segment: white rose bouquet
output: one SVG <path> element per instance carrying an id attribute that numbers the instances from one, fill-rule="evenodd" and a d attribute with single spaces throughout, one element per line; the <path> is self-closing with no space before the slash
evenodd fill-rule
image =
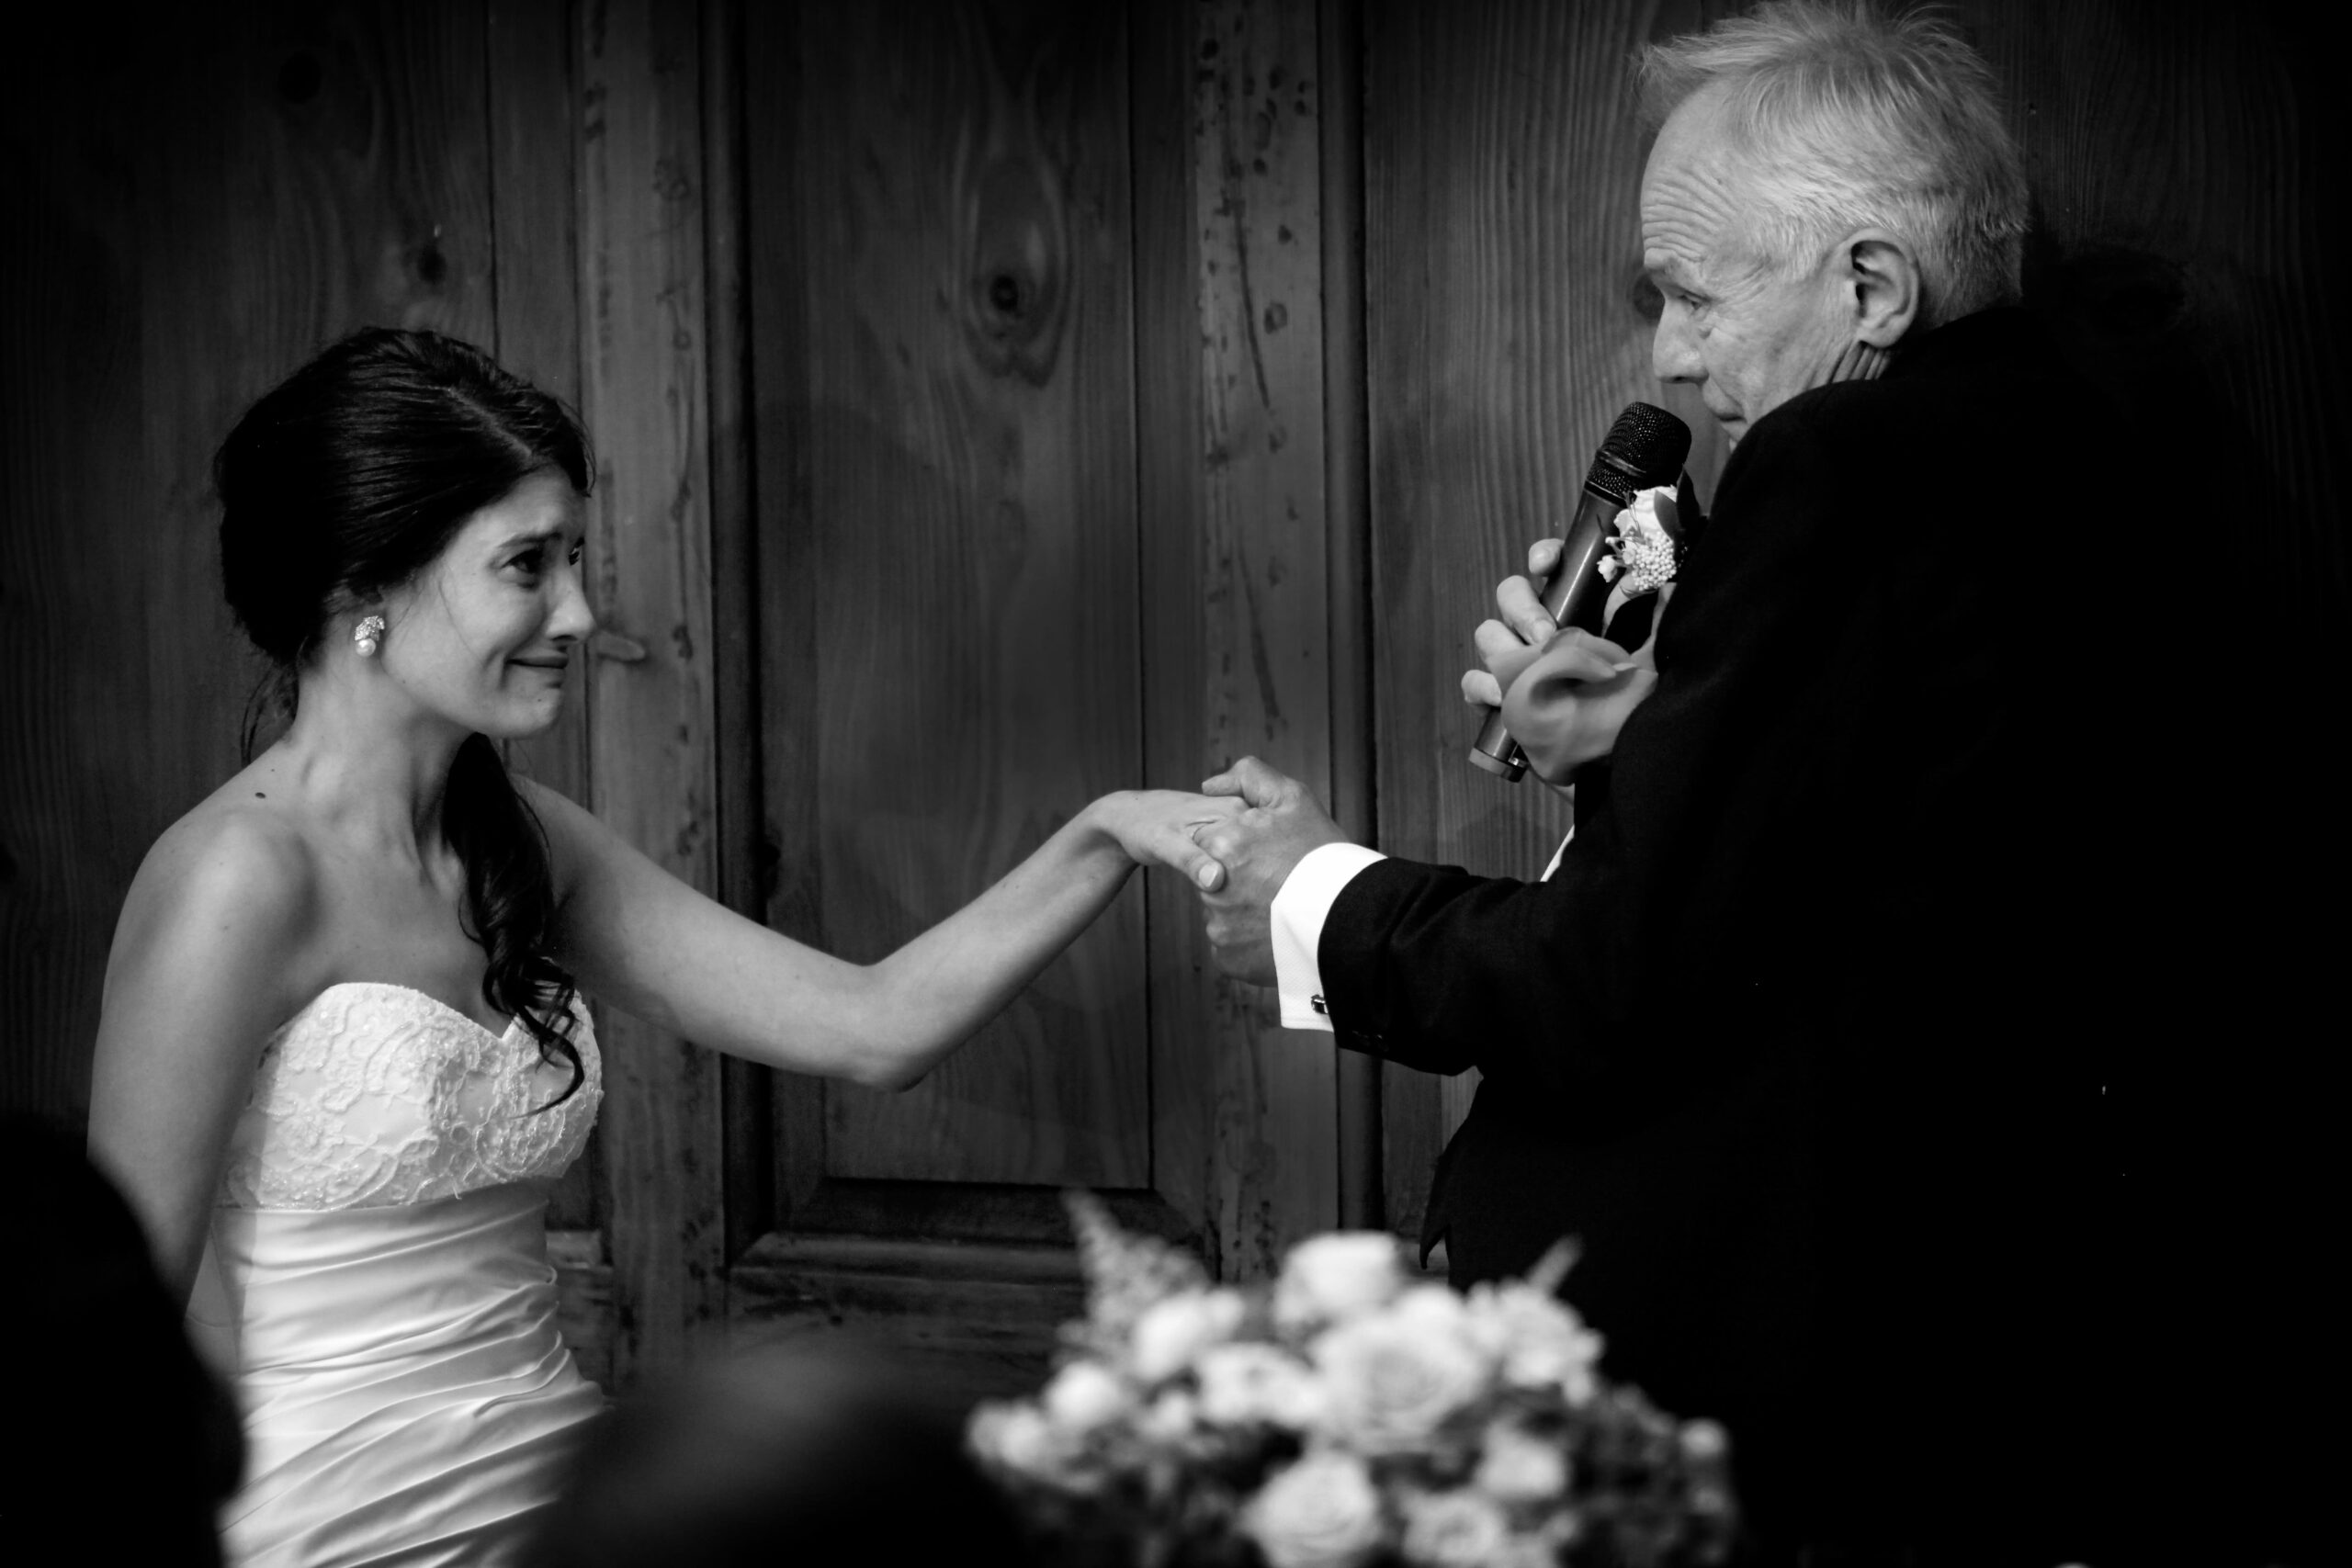
<path id="1" fill-rule="evenodd" d="M 1057 1560 L 1153 1568 L 1678 1568 L 1723 1561 L 1734 1533 L 1724 1438 L 1710 1422 L 1677 1422 L 1596 1374 L 1600 1342 L 1554 1293 L 1571 1259 L 1563 1247 L 1524 1280 L 1474 1287 L 1466 1295 L 1407 1276 L 1395 1238 L 1381 1233 L 1333 1233 L 1300 1244 L 1271 1287 L 1216 1287 L 1195 1259 L 1163 1242 L 1122 1233 L 1094 1199 L 1071 1198 L 1089 1286 L 1089 1315 L 1065 1327 L 1063 1364 L 1035 1399 L 984 1404 L 973 1415 L 969 1440 L 986 1468 L 1006 1486 Z"/>

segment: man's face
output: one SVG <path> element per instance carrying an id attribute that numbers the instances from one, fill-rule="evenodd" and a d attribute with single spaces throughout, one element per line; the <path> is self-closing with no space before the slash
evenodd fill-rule
<path id="1" fill-rule="evenodd" d="M 1718 107 L 1722 90 L 1710 86 L 1682 103 L 1663 125 L 1645 172 L 1641 198 L 1645 268 L 1664 299 L 1653 347 L 1653 369 L 1661 380 L 1691 382 L 1734 443 L 1759 418 L 1796 393 L 1833 379 L 1841 360 L 1855 347 L 1852 300 L 1830 252 L 1784 270 L 1756 252 L 1747 220 L 1754 196 L 1742 186 Z"/>

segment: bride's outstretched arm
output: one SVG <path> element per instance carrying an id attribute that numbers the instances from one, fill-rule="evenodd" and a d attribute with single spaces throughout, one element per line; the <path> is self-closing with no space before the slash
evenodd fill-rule
<path id="1" fill-rule="evenodd" d="M 861 965 L 829 956 L 732 912 L 663 871 L 593 816 L 558 794 L 523 784 L 547 829 L 560 896 L 557 953 L 592 994 L 696 1043 L 781 1068 L 903 1088 L 988 1021 L 1104 908 L 1137 863 L 1163 863 L 1201 886 L 1216 886 L 1223 871 L 1191 838 L 1192 827 L 1238 813 L 1241 801 L 1172 792 L 1123 792 L 1096 800 L 975 901 L 876 964 Z"/>

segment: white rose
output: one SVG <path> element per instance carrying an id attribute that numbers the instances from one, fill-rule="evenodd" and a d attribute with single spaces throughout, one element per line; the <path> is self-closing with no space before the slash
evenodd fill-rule
<path id="1" fill-rule="evenodd" d="M 1728 1452 L 1729 1443 L 1727 1433 L 1717 1422 L 1705 1419 L 1695 1419 L 1682 1424 L 1679 1434 L 1680 1445 L 1686 1456 L 1699 1462 L 1713 1462 L 1724 1459 Z"/>
<path id="2" fill-rule="evenodd" d="M 1559 1568 L 1561 1546 L 1546 1533 L 1517 1532 L 1507 1538 L 1486 1562 L 1485 1568 Z"/>
<path id="3" fill-rule="evenodd" d="M 1141 1413 L 1136 1423 L 1136 1432 L 1148 1441 L 1171 1445 L 1181 1444 L 1193 1436 L 1198 1419 L 1198 1404 L 1193 1396 L 1181 1389 L 1171 1389 L 1164 1392 Z"/>
<path id="4" fill-rule="evenodd" d="M 1539 1526 L 1539 1537 L 1551 1547 L 1553 1561 L 1556 1562 L 1559 1554 L 1580 1540 L 1584 1533 L 1584 1523 L 1581 1516 L 1572 1509 L 1563 1508 L 1553 1513 Z"/>
<path id="5" fill-rule="evenodd" d="M 1406 1501 L 1402 1553 L 1408 1562 L 1432 1568 L 1488 1568 L 1500 1554 L 1511 1533 L 1508 1518 L 1498 1502 L 1474 1490 L 1413 1495 Z"/>
<path id="6" fill-rule="evenodd" d="M 1345 1232 L 1315 1236 L 1295 1247 L 1286 1258 L 1273 1295 L 1275 1322 L 1285 1328 L 1313 1327 L 1351 1317 L 1387 1303 L 1397 1294 L 1404 1282 L 1396 1239 L 1384 1232 Z"/>
<path id="7" fill-rule="evenodd" d="M 1514 1427 L 1498 1424 L 1488 1430 L 1473 1483 L 1484 1492 L 1505 1503 L 1538 1503 L 1559 1496 L 1566 1488 L 1569 1473 L 1568 1460 L 1560 1448 Z"/>
<path id="8" fill-rule="evenodd" d="M 1310 1348 L 1314 1361 L 1324 1375 L 1327 1402 L 1326 1429 L 1366 1454 L 1397 1452 L 1421 1446 L 1449 1417 L 1486 1392 L 1490 1381 L 1489 1361 L 1459 1330 L 1459 1301 L 1450 1310 L 1431 1297 L 1453 1298 L 1440 1286 L 1410 1291 L 1388 1310 L 1344 1323 L 1320 1336 Z"/>
<path id="9" fill-rule="evenodd" d="M 1461 1294 L 1442 1284 L 1419 1284 L 1400 1293 L 1389 1310 L 1390 1314 L 1425 1333 L 1477 1347 L 1467 1305 Z"/>
<path id="10" fill-rule="evenodd" d="M 1205 1419 L 1217 1425 L 1237 1426 L 1262 1423 L 1295 1428 L 1310 1427 L 1319 1419 L 1324 1404 L 1322 1390 L 1312 1371 L 1295 1357 L 1271 1345 L 1234 1343 L 1212 1347 L 1202 1353 L 1194 1366 L 1200 1387 L 1200 1410 Z"/>
<path id="11" fill-rule="evenodd" d="M 1675 580 L 1681 533 L 1674 487 L 1656 487 L 1637 492 L 1631 506 L 1618 511 L 1612 523 L 1617 535 L 1611 556 L 1604 560 L 1604 578 L 1618 584 L 1611 598 L 1613 603 L 1658 589 Z M 1618 581 L 1619 571 L 1625 573 L 1623 582 Z"/>
<path id="12" fill-rule="evenodd" d="M 1663 536 L 1670 539 L 1679 537 L 1681 532 L 1677 491 L 1675 486 L 1659 486 L 1641 490 L 1634 494 L 1631 506 L 1621 511 L 1617 522 L 1621 531 L 1630 531 L 1646 537 Z"/>
<path id="13" fill-rule="evenodd" d="M 1069 1457 L 1069 1445 L 1040 1409 L 1025 1403 L 983 1404 L 975 1412 L 967 1433 L 972 1449 L 982 1457 L 1008 1470 L 1039 1480 L 1058 1481 Z"/>
<path id="14" fill-rule="evenodd" d="M 1132 1407 L 1133 1400 L 1124 1382 L 1099 1363 L 1090 1359 L 1074 1360 L 1058 1371 L 1040 1397 L 1046 1413 L 1064 1431 L 1080 1435 L 1090 1433 L 1120 1418 Z"/>
<path id="15" fill-rule="evenodd" d="M 1363 1461 L 1344 1453 L 1312 1453 L 1273 1476 L 1247 1505 L 1240 1515 L 1240 1528 L 1259 1547 L 1272 1568 L 1351 1568 L 1366 1560 L 1382 1542 L 1385 1528 L 1378 1495 Z"/>
<path id="16" fill-rule="evenodd" d="M 1466 1306 L 1472 1337 L 1497 1361 L 1502 1381 L 1510 1386 L 1531 1389 L 1557 1388 L 1571 1405 L 1579 1405 L 1590 1398 L 1596 1387 L 1596 1369 L 1602 1343 L 1564 1303 L 1546 1292 L 1522 1283 L 1475 1287 Z"/>
<path id="17" fill-rule="evenodd" d="M 1159 1382 L 1184 1370 L 1204 1348 L 1228 1340 L 1242 1320 L 1246 1307 L 1240 1296 L 1231 1290 L 1186 1291 L 1156 1303 L 1138 1317 L 1130 1342 L 1130 1361 L 1136 1375 L 1147 1383 Z"/>

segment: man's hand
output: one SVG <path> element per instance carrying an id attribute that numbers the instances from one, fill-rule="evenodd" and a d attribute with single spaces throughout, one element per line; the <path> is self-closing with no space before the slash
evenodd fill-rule
<path id="1" fill-rule="evenodd" d="M 1473 638 L 1485 668 L 1464 672 L 1460 684 L 1465 704 L 1487 708 L 1502 708 L 1512 737 L 1527 754 L 1532 771 L 1547 784 L 1565 792 L 1582 765 L 1611 753 L 1622 725 L 1655 684 L 1654 639 L 1632 654 L 1607 639 L 1573 628 L 1557 628 L 1540 603 L 1537 585 L 1556 568 L 1562 543 L 1546 538 L 1529 548 L 1529 575 L 1509 577 L 1495 590 L 1498 618 L 1481 623 Z M 1662 590 L 1654 626 L 1661 620 L 1671 585 Z"/>
<path id="2" fill-rule="evenodd" d="M 1246 757 L 1203 784 L 1203 792 L 1212 795 L 1239 795 L 1248 807 L 1238 816 L 1201 829 L 1194 836 L 1201 848 L 1227 869 L 1224 887 L 1203 895 L 1208 935 L 1217 965 L 1230 976 L 1260 985 L 1274 985 L 1276 976 L 1271 936 L 1271 905 L 1293 870 L 1310 850 L 1348 840 L 1305 786 L 1252 757 Z"/>
<path id="3" fill-rule="evenodd" d="M 1531 772 L 1555 788 L 1571 786 L 1576 770 L 1611 752 L 1624 722 L 1656 685 L 1657 674 L 1651 658 L 1655 637 L 1632 657 L 1615 644 L 1572 628 L 1560 632 L 1541 650 L 1532 650 L 1506 682 L 1501 707 L 1509 731 L 1525 753 Z"/>
<path id="4" fill-rule="evenodd" d="M 1488 709 L 1499 708 L 1505 692 L 1557 633 L 1558 627 L 1540 602 L 1540 589 L 1557 568 L 1564 543 L 1558 539 L 1541 539 L 1529 547 L 1527 575 L 1507 577 L 1495 590 L 1498 618 L 1483 621 L 1474 632 L 1474 644 L 1485 668 L 1464 672 L 1460 686 L 1465 705 Z"/>
<path id="5" fill-rule="evenodd" d="M 1512 678 L 1559 630 L 1540 602 L 1539 587 L 1557 567 L 1564 542 L 1558 539 L 1542 539 L 1530 546 L 1527 575 L 1508 577 L 1497 586 L 1495 596 L 1498 618 L 1481 623 L 1473 638 L 1486 669 L 1465 672 L 1461 681 L 1464 702 L 1490 708 L 1498 707 L 1511 680 L 1498 678 L 1498 661 L 1509 661 Z"/>

